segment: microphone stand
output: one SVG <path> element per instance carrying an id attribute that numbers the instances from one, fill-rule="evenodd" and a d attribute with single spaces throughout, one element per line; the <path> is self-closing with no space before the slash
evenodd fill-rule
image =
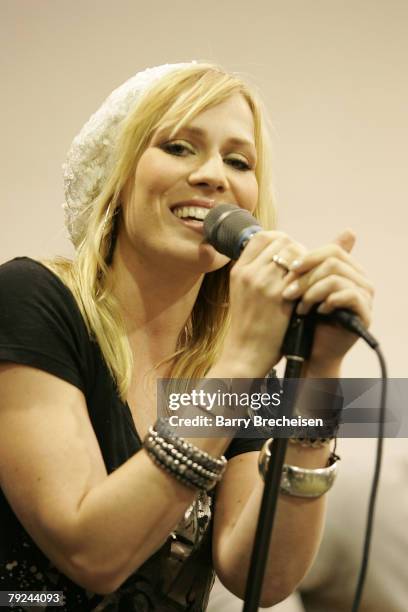
<path id="1" fill-rule="evenodd" d="M 259 604 L 276 510 L 285 455 L 288 442 L 288 438 L 275 438 L 271 448 L 271 454 L 265 477 L 264 491 L 261 503 L 249 570 L 247 580 L 243 612 L 257 612 Z M 287 359 L 283 383 L 283 390 L 280 414 L 290 418 L 293 414 L 298 389 L 298 385 L 292 379 L 300 379 L 303 363 L 310 356 L 315 326 L 315 314 L 310 314 L 306 316 L 296 315 L 296 309 L 298 302 L 296 302 L 283 344 L 282 353 Z"/>

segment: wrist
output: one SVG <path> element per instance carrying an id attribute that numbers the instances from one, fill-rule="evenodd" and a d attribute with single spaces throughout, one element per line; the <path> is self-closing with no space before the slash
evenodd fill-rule
<path id="1" fill-rule="evenodd" d="M 258 375 L 250 364 L 243 362 L 241 359 L 223 354 L 220 358 L 207 373 L 207 378 L 234 378 L 238 379 L 243 378 L 257 378 Z"/>
<path id="2" fill-rule="evenodd" d="M 332 444 L 328 444 L 323 447 L 317 448 L 301 446 L 302 445 L 292 445 L 289 441 L 285 456 L 285 463 L 291 465 L 312 469 L 319 468 L 326 466 L 331 453 L 331 448 Z"/>
<path id="3" fill-rule="evenodd" d="M 265 365 L 258 353 L 251 356 L 245 350 L 235 349 L 237 350 L 228 349 L 223 351 L 220 357 L 208 373 L 207 377 L 232 378 L 264 378 L 274 367 L 279 362 L 280 356 L 275 359 L 270 360 L 270 364 Z"/>
<path id="4" fill-rule="evenodd" d="M 320 465 L 314 465 L 313 459 L 309 454 L 309 460 L 306 467 L 302 461 L 302 465 L 295 465 L 292 463 L 284 463 L 282 473 L 280 484 L 280 492 L 285 495 L 303 498 L 315 499 L 320 497 L 328 491 L 332 486 L 336 477 L 337 471 L 337 463 L 340 458 L 334 452 L 329 455 L 324 466 Z M 271 447 L 277 440 L 269 439 L 264 445 L 259 453 L 258 462 L 258 468 L 262 478 L 265 479 L 269 469 L 269 462 L 272 456 Z M 285 460 L 292 460 L 293 456 L 291 454 L 285 456 Z"/>
<path id="5" fill-rule="evenodd" d="M 338 360 L 330 361 L 328 360 L 318 361 L 319 362 L 314 361 L 306 362 L 303 374 L 303 377 L 312 378 L 341 378 L 341 372 L 342 360 Z"/>

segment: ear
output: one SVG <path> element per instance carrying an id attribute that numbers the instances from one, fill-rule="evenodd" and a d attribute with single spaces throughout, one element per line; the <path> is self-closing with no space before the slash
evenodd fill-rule
<path id="1" fill-rule="evenodd" d="M 343 231 L 338 235 L 334 238 L 333 242 L 343 248 L 346 252 L 350 253 L 354 246 L 356 241 L 356 237 L 353 231 L 349 229 Z"/>

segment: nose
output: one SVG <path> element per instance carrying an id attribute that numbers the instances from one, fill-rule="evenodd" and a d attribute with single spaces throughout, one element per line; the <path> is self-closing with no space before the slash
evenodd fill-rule
<path id="1" fill-rule="evenodd" d="M 228 188 L 228 181 L 226 176 L 224 162 L 219 154 L 215 154 L 208 157 L 197 166 L 193 170 L 188 177 L 188 181 L 190 185 L 224 193 Z"/>

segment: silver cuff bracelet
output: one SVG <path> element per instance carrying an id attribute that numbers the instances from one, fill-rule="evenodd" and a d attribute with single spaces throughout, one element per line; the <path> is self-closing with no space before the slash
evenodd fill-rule
<path id="1" fill-rule="evenodd" d="M 314 498 L 319 497 L 328 491 L 332 486 L 337 474 L 337 463 L 340 458 L 335 453 L 331 453 L 326 467 L 322 468 L 310 469 L 284 464 L 282 474 L 280 489 L 281 493 L 298 497 L 309 498 Z M 274 440 L 269 438 L 260 451 L 258 463 L 259 471 L 264 480 L 271 455 L 270 447 Z"/>

